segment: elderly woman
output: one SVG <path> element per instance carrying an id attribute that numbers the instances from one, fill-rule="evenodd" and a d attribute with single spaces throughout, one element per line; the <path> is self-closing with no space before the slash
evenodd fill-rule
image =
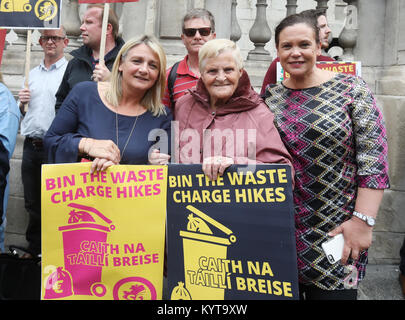
<path id="1" fill-rule="evenodd" d="M 104 170 L 112 164 L 146 164 L 152 147 L 158 142 L 160 149 L 168 150 L 168 145 L 172 116 L 169 110 L 163 106 L 161 102 L 165 84 L 166 56 L 161 46 L 153 36 L 143 36 L 139 39 L 129 40 L 121 49 L 113 66 L 111 79 L 110 83 L 83 82 L 75 86 L 63 104 L 47 133 L 44 142 L 50 163 L 76 162 L 83 158 L 87 158 L 93 161 L 91 170 Z M 156 155 L 150 163 L 157 164 L 168 161 L 167 151 Z"/>
<path id="2" fill-rule="evenodd" d="M 373 226 L 383 194 L 383 189 L 389 188 L 386 132 L 384 127 L 383 118 L 372 94 L 363 80 L 351 75 L 338 74 L 317 68 L 315 64 L 321 49 L 317 26 L 310 20 L 300 15 L 292 15 L 285 18 L 275 29 L 275 39 L 277 51 L 282 67 L 291 75 L 280 84 L 270 86 L 266 92 L 266 102 L 275 115 L 276 125 L 283 141 L 293 158 L 293 163 L 296 174 L 294 196 L 297 248 L 300 289 L 307 299 L 357 299 L 356 285 L 364 278 L 367 261 L 367 249 L 371 243 Z M 344 246 L 341 263 L 329 263 L 320 245 L 330 237 L 341 233 L 344 238 Z"/>
<path id="3" fill-rule="evenodd" d="M 209 41 L 203 45 L 199 52 L 199 65 L 201 76 L 195 88 L 177 101 L 175 112 L 175 118 L 179 123 L 179 150 L 178 159 L 180 163 L 203 163 L 203 171 L 211 179 L 215 180 L 218 176 L 223 174 L 225 169 L 232 164 L 267 163 L 278 163 L 291 164 L 289 155 L 280 139 L 279 135 L 273 124 L 274 117 L 257 93 L 252 89 L 249 78 L 243 67 L 243 61 L 239 49 L 234 42 L 224 39 L 217 39 Z"/>

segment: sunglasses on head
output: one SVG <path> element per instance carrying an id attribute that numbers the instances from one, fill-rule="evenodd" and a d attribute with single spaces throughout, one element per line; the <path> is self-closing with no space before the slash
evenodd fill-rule
<path id="1" fill-rule="evenodd" d="M 185 28 L 183 33 L 188 37 L 192 37 L 195 36 L 196 32 L 198 31 L 201 36 L 207 36 L 211 34 L 211 28 L 209 27 L 205 27 L 203 28 Z"/>

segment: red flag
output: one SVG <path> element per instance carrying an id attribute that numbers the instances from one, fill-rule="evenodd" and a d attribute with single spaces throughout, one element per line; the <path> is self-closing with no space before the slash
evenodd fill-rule
<path id="1" fill-rule="evenodd" d="M 5 44 L 5 39 L 7 32 L 7 30 L 5 29 L 0 29 L 0 67 L 1 65 L 2 57 Z"/>
<path id="2" fill-rule="evenodd" d="M 78 3 L 112 3 L 129 2 L 136 2 L 139 0 L 78 0 Z"/>

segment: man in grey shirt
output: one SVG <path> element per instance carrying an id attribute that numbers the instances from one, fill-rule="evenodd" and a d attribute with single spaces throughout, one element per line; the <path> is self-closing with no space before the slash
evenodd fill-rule
<path id="1" fill-rule="evenodd" d="M 67 61 L 64 56 L 64 50 L 69 42 L 63 27 L 59 29 L 47 30 L 41 31 L 41 36 L 39 41 L 44 53 L 44 58 L 40 65 L 31 70 L 29 74 L 28 88 L 25 88 L 19 91 L 19 104 L 21 112 L 25 114 L 24 105 L 28 103 L 28 109 L 21 123 L 21 134 L 25 136 L 21 170 L 24 193 L 25 207 L 29 214 L 29 224 L 26 233 L 26 238 L 29 244 L 28 249 L 33 255 L 39 255 L 41 252 L 41 168 L 42 164 L 46 163 L 46 155 L 44 151 L 42 139 L 50 126 L 55 116 L 55 94 L 58 89 L 67 65 Z"/>

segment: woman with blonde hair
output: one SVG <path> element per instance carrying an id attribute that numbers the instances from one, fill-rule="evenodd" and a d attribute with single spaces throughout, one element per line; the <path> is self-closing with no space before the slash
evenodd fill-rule
<path id="1" fill-rule="evenodd" d="M 85 82 L 77 84 L 67 97 L 45 137 L 44 142 L 50 163 L 75 162 L 85 158 L 93 161 L 92 170 L 104 170 L 113 164 L 147 164 L 152 149 L 157 143 L 163 152 L 158 154 L 149 161 L 153 164 L 167 163 L 170 137 L 170 125 L 172 118 L 170 111 L 161 104 L 165 82 L 166 58 L 163 48 L 153 36 L 144 35 L 138 39 L 132 39 L 125 43 L 118 54 L 112 70 L 110 82 Z"/>

